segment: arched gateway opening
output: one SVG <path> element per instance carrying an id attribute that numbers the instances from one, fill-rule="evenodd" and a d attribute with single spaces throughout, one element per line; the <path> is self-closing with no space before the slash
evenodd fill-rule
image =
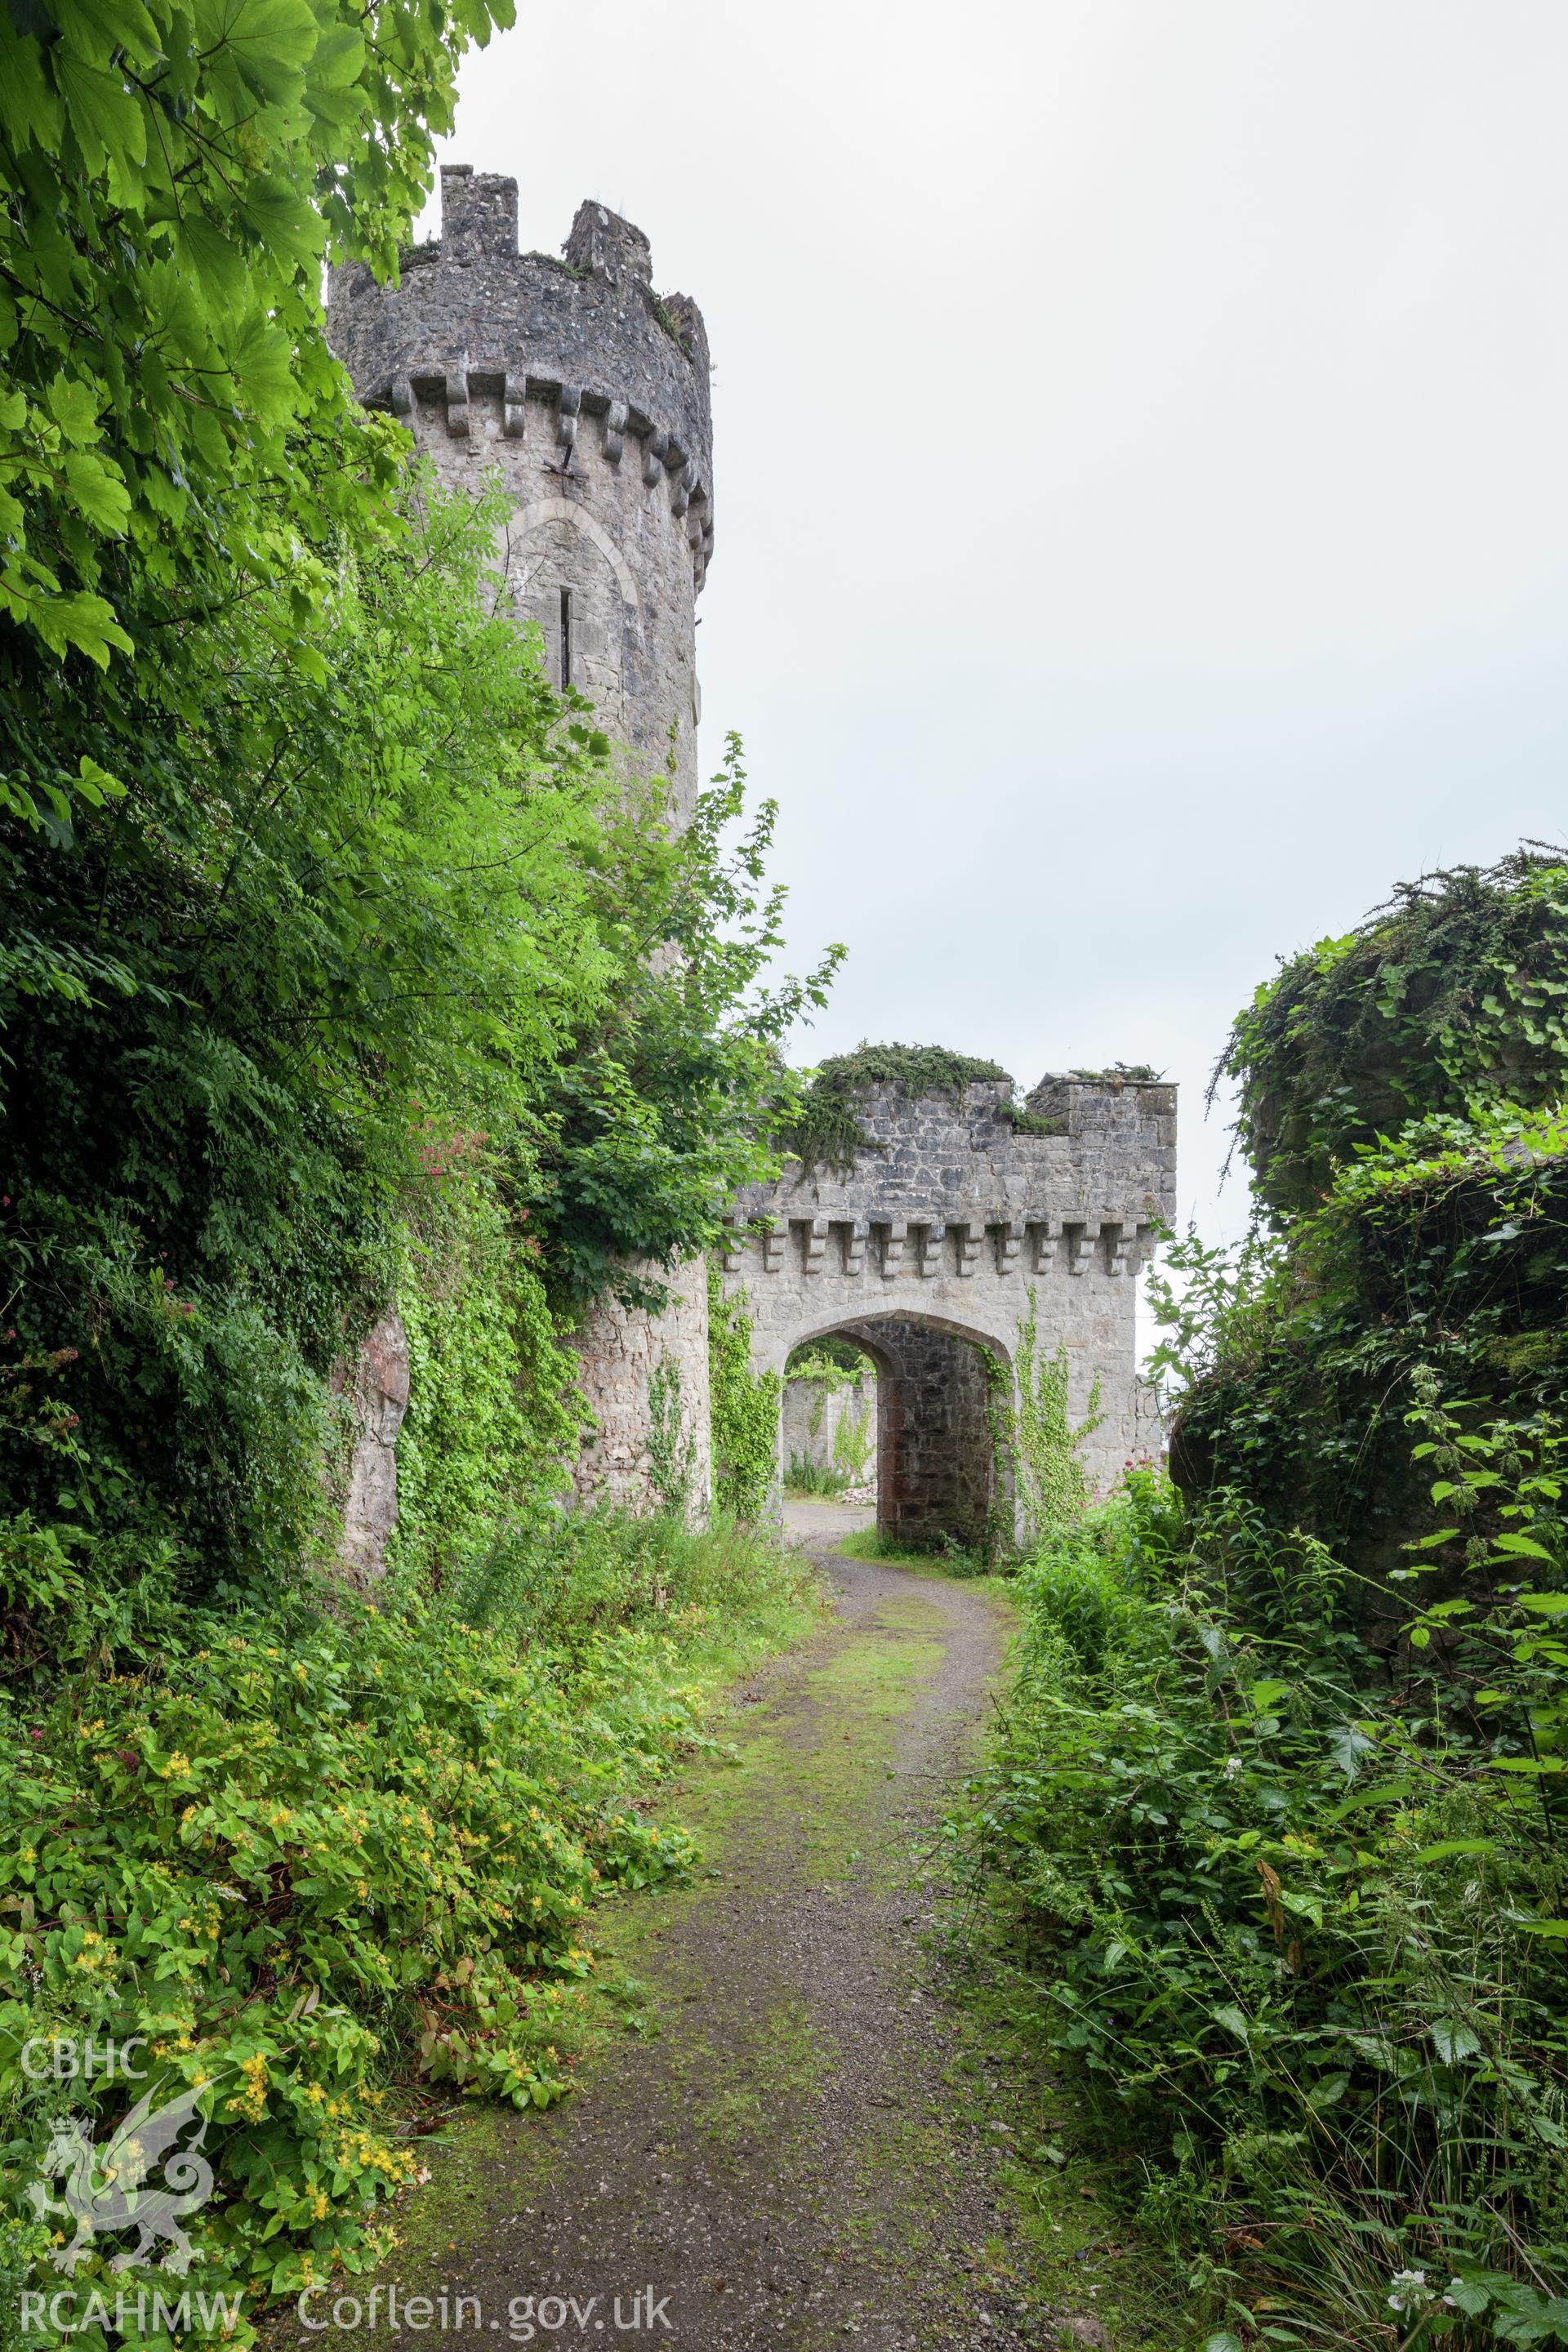
<path id="1" fill-rule="evenodd" d="M 969 1078 L 961 1057 L 947 1056 L 952 1082 L 928 1072 L 935 1049 L 867 1049 L 909 1073 L 856 1081 L 851 1133 L 742 1194 L 731 1212 L 721 1284 L 748 1318 L 752 1373 L 783 1375 L 796 1348 L 837 1333 L 864 1349 L 879 1368 L 878 1522 L 901 1546 L 989 1549 L 1023 1535 L 1004 1434 L 1016 1405 L 1016 1361 L 1024 1346 L 1066 1363 L 1072 1421 L 1099 1417 L 1080 1453 L 1090 1486 L 1109 1489 L 1128 1459 L 1160 1448 L 1157 1401 L 1137 1374 L 1134 1279 L 1160 1226 L 1174 1219 L 1174 1089 L 1134 1071 L 1046 1078 L 1020 1106 L 1008 1078 Z"/>
<path id="2" fill-rule="evenodd" d="M 1013 1535 L 1014 1489 L 1006 1443 L 1005 1403 L 1011 1389 L 1011 1362 L 995 1339 L 939 1317 L 888 1312 L 861 1317 L 799 1336 L 790 1354 L 792 1365 L 827 1340 L 848 1344 L 868 1360 L 876 1377 L 876 1504 L 879 1532 L 887 1541 L 910 1552 L 952 1549 L 985 1555 Z M 799 1443 L 787 1406 L 781 1430 L 781 1475 L 787 1474 Z"/>

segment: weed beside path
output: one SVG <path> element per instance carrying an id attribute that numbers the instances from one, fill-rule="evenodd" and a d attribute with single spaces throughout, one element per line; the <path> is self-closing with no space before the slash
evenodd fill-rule
<path id="1" fill-rule="evenodd" d="M 1043 2111 L 1015 2090 L 1006 2006 L 993 1988 L 958 1992 L 943 1958 L 937 1871 L 943 1809 L 978 1752 L 1011 1619 L 999 1587 L 827 1556 L 840 1601 L 833 1624 L 803 1648 L 756 1671 L 735 1695 L 736 1762 L 696 1765 L 676 1790 L 672 1809 L 699 1836 L 703 1862 L 690 1884 L 647 1897 L 617 1898 L 599 1915 L 597 1947 L 621 1971 L 623 1999 L 642 2032 L 605 2037 L 584 2067 L 584 2089 L 568 2106 L 537 2118 L 469 2111 L 401 2224 L 405 2244 L 381 2282 L 377 2317 L 385 2325 L 388 2290 L 467 2306 L 466 2329 L 579 2348 L 633 2336 L 699 2352 L 860 2344 L 872 2352 L 939 2352 L 1078 2342 L 1182 2352 L 1188 2340 L 1089 2179 L 1056 2150 L 1031 2163 Z"/>

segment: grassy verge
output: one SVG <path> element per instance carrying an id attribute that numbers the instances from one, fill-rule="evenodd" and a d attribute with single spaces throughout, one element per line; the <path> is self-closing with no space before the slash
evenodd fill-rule
<path id="1" fill-rule="evenodd" d="M 63 2118 L 86 2108 L 102 2144 L 119 2130 L 121 2171 L 136 2161 L 126 2129 L 129 2099 L 182 2116 L 169 2145 L 200 2146 L 214 2188 L 185 2225 L 213 2320 L 188 2332 L 249 2336 L 213 2298 L 259 2299 L 373 2263 L 385 2248 L 387 2203 L 420 2169 L 407 2114 L 414 2079 L 542 2108 L 566 2089 L 595 1979 L 592 1916 L 602 1895 L 679 1875 L 692 1853 L 684 1830 L 649 1818 L 650 1792 L 678 1760 L 713 1746 L 707 1695 L 723 1676 L 813 1622 L 815 1581 L 800 1556 L 723 1522 L 707 1531 L 603 1517 L 563 1524 L 548 1542 L 500 1553 L 437 1601 L 393 1595 L 377 1610 L 331 1588 L 290 1592 L 268 1609 L 211 1613 L 167 1603 L 91 1666 L 15 1689 L 0 1720 L 0 2325 L 14 2324 L 24 2290 L 61 2284 L 52 2256 L 75 2222 L 59 2192 L 78 2167 Z M 77 2339 L 107 2343 L 117 2238 L 85 2239 L 72 2274 Z M 37 2052 L 137 2044 L 137 2076 L 37 2075 Z M 90 2200 L 111 2228 L 112 2189 L 100 2157 Z"/>

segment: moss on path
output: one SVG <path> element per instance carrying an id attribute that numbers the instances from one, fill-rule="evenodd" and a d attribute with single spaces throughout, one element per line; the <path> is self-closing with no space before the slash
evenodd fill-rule
<path id="1" fill-rule="evenodd" d="M 685 1887 L 613 1901 L 597 1915 L 598 1942 L 643 2032 L 605 2034 L 585 2059 L 580 2096 L 544 2117 L 468 2110 L 402 2226 L 405 2243 L 377 2285 L 376 2332 L 384 2332 L 388 2294 L 430 2297 L 429 2332 L 461 2331 L 565 2347 L 640 2341 L 700 2352 L 857 2344 L 875 2352 L 947 2352 L 1064 2342 L 1184 2352 L 1192 2338 L 1092 2173 L 1060 2145 L 1060 2093 L 1016 2061 L 1027 2050 L 995 1989 L 962 1992 L 949 1980 L 939 1935 L 941 1815 L 981 1740 L 1011 1618 L 998 1588 L 835 1557 L 822 1561 L 841 1591 L 837 1616 L 816 1639 L 754 1673 L 734 1696 L 738 1761 L 693 1767 L 670 1796 L 671 1811 L 700 1834 L 702 1867 Z"/>

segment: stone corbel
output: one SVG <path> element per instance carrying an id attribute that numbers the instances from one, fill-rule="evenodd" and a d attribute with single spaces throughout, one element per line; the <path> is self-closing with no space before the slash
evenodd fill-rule
<path id="1" fill-rule="evenodd" d="M 1138 1258 L 1138 1232 L 1135 1224 L 1129 1222 L 1115 1225 L 1107 1225 L 1101 1230 L 1111 1238 L 1111 1253 L 1108 1271 L 1112 1277 L 1136 1273 Z"/>
<path id="2" fill-rule="evenodd" d="M 783 1271 L 788 1237 L 787 1227 L 770 1220 L 764 1224 L 763 1244 L 763 1268 L 764 1274 L 777 1274 Z"/>
<path id="3" fill-rule="evenodd" d="M 723 1272 L 731 1275 L 740 1272 L 746 1238 L 746 1221 L 742 1215 L 735 1214 L 725 1219 L 725 1240 L 723 1247 Z"/>
<path id="4" fill-rule="evenodd" d="M 1035 1240 L 1035 1272 L 1041 1276 L 1048 1275 L 1057 1258 L 1059 1244 L 1063 1235 L 1063 1227 L 1058 1220 L 1041 1220 L 1037 1224 Z"/>
<path id="5" fill-rule="evenodd" d="M 446 371 L 447 430 L 451 438 L 468 438 L 469 434 L 469 413 L 468 382 L 468 356 L 465 351 Z"/>
<path id="6" fill-rule="evenodd" d="M 678 478 L 672 499 L 672 509 L 677 518 L 685 515 L 690 504 L 692 492 L 697 478 L 695 460 L 688 460 Z"/>
<path id="7" fill-rule="evenodd" d="M 1069 1274 L 1075 1276 L 1082 1276 L 1091 1271 L 1100 1255 L 1100 1228 L 1098 1222 L 1092 1222 L 1069 1229 Z"/>
<path id="8" fill-rule="evenodd" d="M 961 1228 L 957 1270 L 961 1277 L 972 1277 L 976 1271 L 986 1239 L 986 1226 L 982 1223 L 971 1221 Z"/>
<path id="9" fill-rule="evenodd" d="M 642 477 L 645 486 L 651 488 L 656 486 L 663 475 L 665 456 L 669 445 L 669 436 L 659 431 L 649 434 L 645 446 Z"/>
<path id="10" fill-rule="evenodd" d="M 845 1272 L 847 1276 L 860 1276 L 864 1271 L 866 1248 L 869 1234 L 869 1223 L 865 1218 L 856 1218 L 851 1224 L 847 1240 L 845 1265 Z"/>
<path id="11" fill-rule="evenodd" d="M 604 447 L 605 457 L 613 465 L 620 465 L 624 449 L 624 439 L 628 419 L 628 405 L 625 401 L 612 401 L 609 405 L 605 426 Z"/>
<path id="12" fill-rule="evenodd" d="M 574 446 L 582 402 L 582 387 L 563 385 L 560 389 L 557 435 L 560 445 L 569 451 Z"/>
<path id="13" fill-rule="evenodd" d="M 1008 1221 L 1002 1223 L 1000 1231 L 999 1270 L 1004 1277 L 1013 1275 L 1017 1269 L 1026 1233 L 1026 1225 L 1020 1221 Z"/>
<path id="14" fill-rule="evenodd" d="M 409 416 L 414 413 L 415 398 L 412 383 L 407 374 L 399 374 L 392 379 L 389 396 L 392 414 L 401 418 Z"/>
<path id="15" fill-rule="evenodd" d="M 892 1279 L 898 1276 L 901 1267 L 908 1234 L 907 1221 L 894 1220 L 888 1223 L 882 1255 L 882 1273 L 884 1279 Z"/>
<path id="16" fill-rule="evenodd" d="M 816 1216 L 810 1220 L 805 1244 L 805 1269 L 807 1276 L 817 1274 L 823 1270 L 830 1223 L 826 1217 Z"/>
<path id="17" fill-rule="evenodd" d="M 503 438 L 521 439 L 524 436 L 526 419 L 526 375 L 520 372 L 508 372 L 503 378 Z"/>
<path id="18" fill-rule="evenodd" d="M 924 1228 L 920 1271 L 922 1278 L 931 1278 L 941 1275 L 942 1265 L 942 1249 L 948 1225 L 943 1222 L 929 1222 Z"/>

